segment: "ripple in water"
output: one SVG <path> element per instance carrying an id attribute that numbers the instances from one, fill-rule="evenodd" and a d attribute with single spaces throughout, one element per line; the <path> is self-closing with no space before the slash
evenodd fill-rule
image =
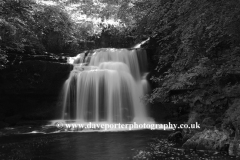
<path id="1" fill-rule="evenodd" d="M 180 146 L 167 142 L 167 136 L 170 131 L 154 131 L 146 130 L 142 131 L 120 132 L 103 132 L 81 133 L 77 132 L 67 133 L 62 132 L 53 127 L 40 126 L 38 127 L 21 127 L 1 130 L 0 132 L 4 134 L 0 138 L 0 159 L 3 160 L 15 159 L 52 160 L 63 160 L 67 159 L 74 160 L 155 160 L 183 160 L 187 159 L 192 160 L 202 160 L 206 159 L 211 160 L 223 160 L 238 159 L 235 157 L 226 156 L 226 154 L 212 151 L 193 151 L 180 149 Z M 26 134 L 34 131 L 36 134 Z"/>

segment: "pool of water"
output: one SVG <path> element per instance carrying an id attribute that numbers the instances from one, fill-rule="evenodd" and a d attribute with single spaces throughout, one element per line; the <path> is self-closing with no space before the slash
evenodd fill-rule
<path id="1" fill-rule="evenodd" d="M 0 138 L 0 159 L 3 160 L 17 159 L 22 160 L 71 160 L 121 160 L 144 159 L 168 160 L 192 159 L 196 160 L 207 159 L 225 160 L 230 159 L 236 159 L 236 157 L 231 157 L 221 153 L 206 151 L 185 151 L 178 146 L 167 142 L 167 136 L 170 131 L 153 131 L 149 130 L 117 132 L 91 132 L 87 133 L 81 132 L 46 132 L 39 133 L 31 132 L 36 134 L 24 134 L 29 132 L 26 127 L 24 128 L 11 128 L 3 130 L 0 133 L 4 133 Z"/>

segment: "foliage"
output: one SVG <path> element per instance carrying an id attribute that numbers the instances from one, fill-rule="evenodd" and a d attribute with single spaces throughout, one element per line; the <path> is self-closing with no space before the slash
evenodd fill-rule
<path id="1" fill-rule="evenodd" d="M 72 42 L 75 40 L 73 28 L 74 24 L 68 14 L 59 6 L 38 6 L 38 11 L 37 9 L 35 17 L 36 21 L 36 25 L 38 29 L 37 32 L 37 36 L 38 34 L 40 38 L 47 50 L 53 52 L 58 52 L 63 51 L 63 47 L 68 43 Z M 57 44 L 53 45 L 54 42 L 57 42 Z M 59 50 L 54 49 L 56 46 Z"/>
<path id="2" fill-rule="evenodd" d="M 151 36 L 149 43 L 143 47 L 148 48 L 155 48 L 152 58 L 156 65 L 155 71 L 152 72 L 151 83 L 156 86 L 150 95 L 146 95 L 145 100 L 150 103 L 167 102 L 180 103 L 184 102 L 191 106 L 191 113 L 189 119 L 189 123 L 194 122 L 198 115 L 205 117 L 209 117 L 217 119 L 224 123 L 233 124 L 235 128 L 239 123 L 238 119 L 240 114 L 239 102 L 240 92 L 240 35 L 239 25 L 240 1 L 236 0 L 231 0 L 227 1 L 223 0 L 215 1 L 204 0 L 200 1 L 196 0 L 159 0 L 157 1 L 151 0 L 142 1 L 146 7 L 141 10 L 141 18 L 137 19 L 136 28 L 136 32 L 139 37 Z"/>
<path id="3" fill-rule="evenodd" d="M 32 31 L 31 24 L 33 24 L 34 20 L 33 16 L 31 12 L 33 9 L 31 5 L 31 1 L 27 0 L 19 1 L 12 0 L 8 1 L 4 0 L 1 4 L 1 8 L 0 25 L 1 31 L 0 35 L 1 39 L 0 38 L 1 44 L 1 49 L 3 52 L 6 51 L 14 51 L 23 52 L 25 47 L 30 45 L 29 42 L 35 42 L 37 38 L 31 33 Z"/>
<path id="4" fill-rule="evenodd" d="M 20 1 L 12 0 L 4 0 L 1 5 L 0 27 L 1 27 L 0 39 L 1 43 L 1 51 L 7 53 L 13 52 L 24 53 L 37 54 L 35 53 L 41 54 L 45 51 L 57 52 L 53 50 L 48 46 L 59 47 L 63 46 L 69 42 L 74 40 L 73 33 L 73 24 L 68 14 L 61 8 L 57 6 L 51 6 L 41 5 L 36 3 L 32 0 L 24 0 Z M 54 45 L 48 43 L 60 43 L 56 45 Z"/>
<path id="5" fill-rule="evenodd" d="M 196 90 L 200 90 L 204 88 L 212 88 L 208 91 L 214 90 L 218 90 L 218 85 L 222 85 L 224 89 L 229 81 L 229 79 L 224 81 L 230 74 L 234 75 L 239 74 L 239 31 L 238 33 L 239 27 L 237 26 L 239 19 L 240 7 L 240 2 L 236 0 L 224 1 L 225 0 L 215 1 L 211 1 L 205 0 L 201 1 L 193 0 L 173 0 L 169 1 L 161 0 L 159 1 L 149 0 L 144 11 L 145 15 L 139 20 L 137 29 L 143 34 L 152 36 L 153 41 L 157 42 L 157 49 L 155 56 L 159 57 L 157 68 L 159 72 L 167 63 L 171 62 L 171 68 L 166 72 L 157 74 L 151 79 L 160 86 L 154 90 L 152 94 L 148 96 L 148 100 L 151 102 L 160 100 L 162 102 L 169 101 L 170 92 L 176 90 L 184 90 L 189 93 L 189 89 Z M 178 98 L 183 98 L 180 94 Z M 185 101 L 190 99 L 185 97 Z M 235 82 L 230 82 L 234 84 Z"/>
<path id="6" fill-rule="evenodd" d="M 205 78 L 209 77 L 214 73 L 214 69 L 209 65 L 210 61 L 210 60 L 206 57 L 199 59 L 198 65 L 194 66 L 186 71 L 182 72 L 174 72 L 170 70 L 161 76 L 159 77 L 152 77 L 151 81 L 152 79 L 162 87 L 155 89 L 151 96 L 149 97 L 150 102 L 154 102 L 154 99 L 159 98 L 160 101 L 164 102 L 169 95 L 169 92 L 173 90 L 182 90 L 180 89 L 188 90 L 194 88 L 202 88 L 201 84 L 197 83 L 200 78 Z"/>
<path id="7" fill-rule="evenodd" d="M 65 1 L 53 0 L 44 1 L 26 0 L 2 0 L 0 4 L 0 54 L 2 55 L 0 61 L 1 65 L 5 65 L 7 57 L 11 62 L 13 60 L 9 57 L 9 53 L 16 53 L 16 56 L 21 56 L 23 54 L 44 54 L 45 51 L 55 53 L 70 52 L 74 54 L 81 52 L 83 50 L 104 47 L 130 47 L 134 41 L 131 35 L 132 31 L 132 28 L 128 29 L 126 25 L 119 19 L 120 15 L 119 9 L 127 1 L 91 0 L 84 1 L 80 0 L 69 0 Z M 129 0 L 127 4 L 132 3 Z"/>

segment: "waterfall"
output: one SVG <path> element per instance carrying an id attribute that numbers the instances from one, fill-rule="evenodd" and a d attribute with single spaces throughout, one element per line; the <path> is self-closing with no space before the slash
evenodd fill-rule
<path id="1" fill-rule="evenodd" d="M 147 108 L 146 108 L 140 98 L 148 91 L 148 84 L 144 75 L 146 74 L 147 68 L 147 56 L 145 51 L 140 49 L 121 49 L 105 48 L 103 49 L 97 49 L 90 53 L 86 52 L 78 55 L 69 59 L 69 63 L 73 63 L 74 67 L 64 85 L 64 102 L 62 118 L 66 120 L 76 120 L 86 122 L 107 122 L 111 123 L 118 122 L 122 123 L 127 122 L 143 122 L 148 120 Z"/>

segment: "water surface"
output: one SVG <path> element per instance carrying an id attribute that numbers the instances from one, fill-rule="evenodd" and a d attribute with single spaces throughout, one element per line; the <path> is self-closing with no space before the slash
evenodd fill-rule
<path id="1" fill-rule="evenodd" d="M 63 132 L 57 133 L 48 133 L 45 126 L 44 130 L 42 127 L 43 134 L 35 133 L 37 134 L 22 134 L 24 129 L 22 128 L 3 130 L 6 134 L 0 137 L 0 160 L 7 160 L 11 159 L 16 160 L 29 160 L 79 160 L 131 160 L 144 159 L 169 160 L 192 159 L 196 160 L 209 159 L 223 160 L 234 159 L 238 158 L 228 156 L 222 153 L 211 151 L 187 151 L 182 149 L 178 146 L 167 142 L 167 136 L 170 131 L 153 131 L 149 130 L 118 132 L 95 132 L 85 133 L 77 132 L 67 133 Z M 24 131 L 27 131 L 26 127 Z"/>

